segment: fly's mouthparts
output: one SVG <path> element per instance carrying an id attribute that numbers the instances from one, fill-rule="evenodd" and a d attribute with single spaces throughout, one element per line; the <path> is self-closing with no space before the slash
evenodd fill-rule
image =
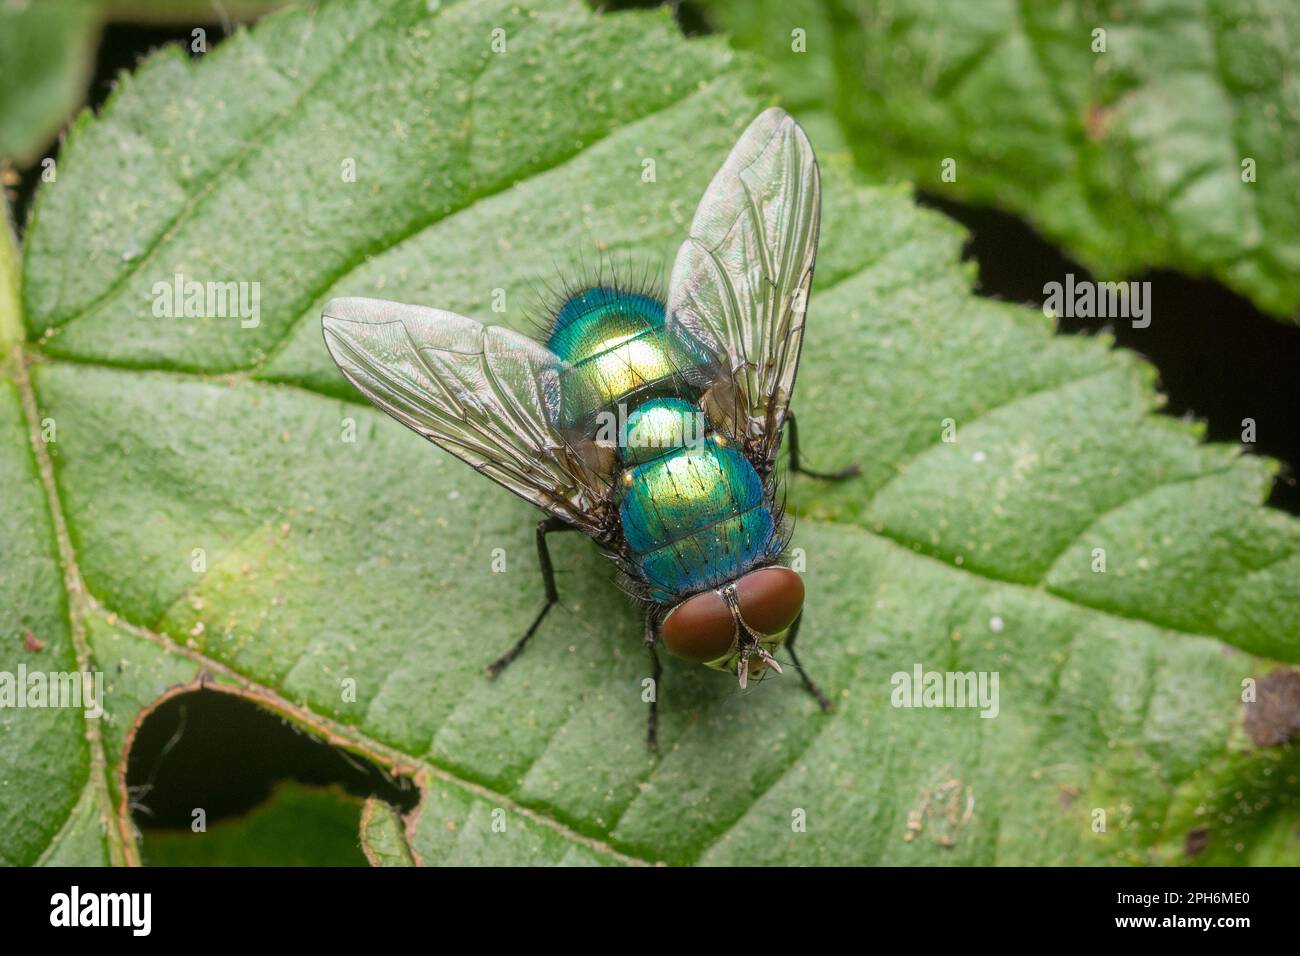
<path id="1" fill-rule="evenodd" d="M 738 631 L 737 640 L 741 647 L 737 665 L 738 682 L 741 689 L 747 688 L 748 678 L 751 672 L 750 664 L 751 658 L 756 658 L 759 663 L 755 673 L 766 667 L 779 674 L 783 673 L 783 669 L 770 652 L 761 646 L 760 639 L 766 637 L 749 627 L 742 619 L 738 617 Z"/>
<path id="2" fill-rule="evenodd" d="M 783 669 L 769 651 L 762 647 L 760 641 L 771 640 L 771 636 L 763 634 L 746 623 L 741 613 L 734 582 L 717 590 L 731 612 L 735 625 L 735 637 L 732 644 L 740 650 L 737 665 L 738 682 L 741 689 L 746 689 L 750 672 L 749 664 L 751 657 L 756 657 L 761 665 L 758 669 L 766 666 L 779 674 L 783 673 Z"/>
<path id="3" fill-rule="evenodd" d="M 757 655 L 762 663 L 779 674 L 783 673 L 783 670 L 777 661 L 769 652 L 761 647 L 757 648 Z"/>

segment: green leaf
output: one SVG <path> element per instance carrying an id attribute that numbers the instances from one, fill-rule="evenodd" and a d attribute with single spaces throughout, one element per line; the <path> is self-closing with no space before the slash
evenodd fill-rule
<path id="1" fill-rule="evenodd" d="M 146 865 L 163 866 L 365 866 L 367 861 L 358 844 L 358 822 L 362 809 L 362 800 L 332 788 L 313 787 L 287 781 L 278 785 L 265 802 L 242 818 L 222 820 L 203 832 L 156 830 L 143 831 L 142 854 Z"/>
<path id="2" fill-rule="evenodd" d="M 360 824 L 360 840 L 367 859 L 372 866 L 409 867 L 416 865 L 406 841 L 403 819 L 390 805 L 376 798 L 371 798 L 366 801 Z"/>
<path id="3" fill-rule="evenodd" d="M 371 860 L 433 864 L 1295 862 L 1296 768 L 1284 663 L 1300 661 L 1300 524 L 1260 505 L 1273 465 L 1225 447 L 1200 445 L 1198 428 L 1157 415 L 1150 368 L 1100 338 L 1055 337 L 1042 313 L 975 298 L 958 228 L 895 188 L 862 188 L 826 153 L 823 243 L 796 407 L 812 465 L 862 461 L 864 477 L 839 486 L 788 484 L 809 595 L 800 652 L 837 707 L 825 716 L 789 675 L 739 693 L 730 678 L 675 659 L 664 668 L 658 755 L 645 750 L 641 622 L 590 542 L 564 535 L 552 546 L 563 599 L 522 657 L 495 682 L 481 669 L 523 631 L 541 603 L 530 508 L 369 407 L 339 379 L 320 341 L 319 305 L 345 292 L 433 304 L 528 330 L 531 290 L 566 263 L 611 252 L 636 264 L 663 264 L 681 240 L 697 199 L 743 126 L 768 102 L 761 76 L 718 39 L 683 40 L 666 12 L 595 15 L 576 2 L 426 5 L 373 1 L 273 17 L 194 66 L 155 56 L 68 145 L 58 182 L 39 193 L 22 273 L 27 341 L 9 357 L 9 423 L 0 452 L 17 508 L 5 506 L 3 594 L 65 668 L 80 656 L 105 673 L 105 716 L 94 721 L 61 711 L 4 711 L 0 814 L 25 824 L 10 859 L 139 858 L 122 772 L 136 725 L 163 696 L 200 686 L 244 696 L 310 732 L 416 782 L 422 801 L 405 819 L 372 803 L 363 826 Z M 180 274 L 204 281 L 261 282 L 258 323 L 154 315 L 154 285 Z M 999 711 L 892 707 L 894 674 L 925 670 L 998 673 Z M 170 111 L 176 99 L 242 103 L 229 113 Z M 5 625 L 0 668 L 22 659 L 15 627 Z M 310 30 L 313 53 L 285 71 Z"/>
<path id="4" fill-rule="evenodd" d="M 252 19 L 282 4 L 286 0 L 225 0 L 217 6 L 210 0 L 8 0 L 0 5 L 0 158 L 22 167 L 35 161 L 60 129 L 83 102 L 95 62 L 95 50 L 104 21 L 191 24 L 212 24 L 218 21 L 228 29 L 232 21 Z M 205 43 L 214 43 L 220 37 L 209 26 L 202 27 Z"/>
<path id="5" fill-rule="evenodd" d="M 285 5 L 289 0 L 224 0 L 215 9 L 211 0 L 99 0 L 104 5 L 106 16 L 117 21 L 153 23 L 193 24 L 216 23 L 227 25 L 232 21 L 253 20 L 277 7 Z M 317 0 L 298 0 L 296 5 L 310 9 L 316 5 Z"/>
<path id="6" fill-rule="evenodd" d="M 984 0 L 955 4 L 921 0 L 707 0 L 705 6 L 720 31 L 734 30 L 737 46 L 765 53 L 779 88 L 791 90 L 793 108 L 834 113 L 861 167 L 871 179 L 907 179 L 940 196 L 1003 207 L 1022 216 L 1101 278 L 1115 279 L 1163 267 L 1212 276 L 1276 316 L 1295 320 L 1300 310 L 1300 156 L 1300 89 L 1294 81 L 1300 37 L 1300 7 L 1280 0 L 1131 0 L 1102 7 L 1080 0 L 1054 4 Z M 956 160 L 956 181 L 942 179 L 943 160 Z M 805 31 L 805 52 L 795 52 L 793 30 Z M 1253 182 L 1244 181 L 1246 160 L 1253 161 Z"/>
<path id="7" fill-rule="evenodd" d="M 42 0 L 38 2 L 0 3 L 0 158 L 23 166 L 35 160 L 66 119 L 81 102 L 93 65 L 94 47 L 100 31 L 101 12 L 96 0 Z"/>

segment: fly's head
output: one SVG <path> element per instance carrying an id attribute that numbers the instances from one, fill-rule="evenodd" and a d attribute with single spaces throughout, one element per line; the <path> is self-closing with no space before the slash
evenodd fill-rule
<path id="1" fill-rule="evenodd" d="M 663 621 L 661 631 L 665 646 L 674 655 L 699 662 L 716 669 L 735 673 L 742 688 L 747 687 L 748 678 L 769 668 L 780 674 L 782 668 L 772 655 L 800 613 L 804 598 L 804 586 L 799 573 L 784 567 L 770 566 L 751 571 L 720 588 L 695 594 L 674 607 Z"/>

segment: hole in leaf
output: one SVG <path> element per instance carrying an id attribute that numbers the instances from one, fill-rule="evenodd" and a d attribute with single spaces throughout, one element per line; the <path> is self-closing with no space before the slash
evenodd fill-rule
<path id="1" fill-rule="evenodd" d="M 143 859 L 147 864 L 308 865 L 366 865 L 358 843 L 360 813 L 366 796 L 376 796 L 406 814 L 418 804 L 419 790 L 405 781 L 394 780 L 380 767 L 352 753 L 333 747 L 247 700 L 230 693 L 198 690 L 165 700 L 141 723 L 128 754 L 127 783 L 134 823 L 141 830 Z"/>

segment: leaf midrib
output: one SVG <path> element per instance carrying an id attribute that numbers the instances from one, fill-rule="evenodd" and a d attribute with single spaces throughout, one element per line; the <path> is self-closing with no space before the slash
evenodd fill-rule
<path id="1" fill-rule="evenodd" d="M 1239 646 L 1231 636 L 1222 633 L 1185 631 L 1178 623 L 1155 618 L 1123 614 L 1103 605 L 1086 603 L 1078 598 L 1044 586 L 997 574 L 987 568 L 953 564 L 930 552 L 924 542 L 854 523 L 819 519 L 803 514 L 798 521 L 857 531 L 933 561 L 948 569 L 963 572 L 986 582 L 1020 587 L 1038 594 L 1049 596 L 1082 610 L 1103 614 L 1122 621 L 1141 623 L 1174 633 L 1210 638 L 1235 647 Z M 104 361 L 46 355 L 35 347 L 25 346 L 26 351 L 45 364 L 97 368 L 119 373 L 141 374 L 218 387 L 247 386 L 305 394 L 316 398 L 348 404 L 385 419 L 369 402 L 355 395 L 336 395 L 305 384 L 256 378 L 253 373 L 211 374 L 152 367 L 144 368 Z M 1174 484 L 1207 478 L 1232 470 L 1236 462 L 1229 466 L 1161 482 L 1148 491 L 1153 491 Z M 1284 553 L 1259 567 L 1246 569 L 1243 578 L 1292 556 Z M 1005 405 L 1046 392 L 1051 388 L 1016 396 Z M 1058 384 L 1065 385 L 1091 378 L 1112 370 L 1104 370 Z M 1090 515 L 1089 528 L 1104 515 Z M 877 489 L 868 500 L 869 506 L 881 489 Z M 1117 510 L 1130 502 L 1124 501 L 1110 511 Z M 895 479 L 891 478 L 882 489 Z"/>
<path id="2" fill-rule="evenodd" d="M 14 385 L 18 392 L 28 431 L 29 449 L 36 463 L 55 539 L 61 568 L 69 635 L 74 649 L 78 669 L 85 673 L 92 670 L 93 653 L 86 636 L 84 620 L 89 593 L 78 567 L 48 450 L 41 440 L 39 406 L 32 384 L 24 346 L 18 345 L 9 359 Z M 104 829 L 107 853 L 110 863 L 139 863 L 138 847 L 126 839 L 113 808 L 108 778 L 109 766 L 98 720 L 83 718 L 83 730 L 90 754 L 85 787 L 90 788 Z M 80 796 L 70 808 L 68 820 L 63 822 L 41 855 L 43 857 L 56 847 L 81 803 Z"/>

